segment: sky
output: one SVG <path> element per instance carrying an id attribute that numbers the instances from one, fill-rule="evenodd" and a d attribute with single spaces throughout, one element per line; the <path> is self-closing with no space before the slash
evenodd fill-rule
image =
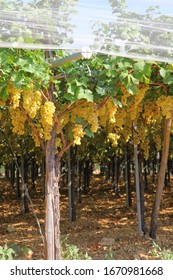
<path id="1" fill-rule="evenodd" d="M 115 16 L 112 15 L 112 10 L 110 4 L 108 0 L 78 0 L 78 4 L 76 7 L 78 10 L 78 14 L 73 17 L 73 21 L 76 27 L 74 30 L 74 36 L 78 45 L 85 45 L 85 42 L 87 42 L 88 38 L 87 34 L 90 34 L 90 37 L 92 32 L 89 26 L 90 26 L 90 21 L 100 20 L 101 21 L 107 23 L 105 22 L 111 21 L 111 18 L 115 20 Z M 160 11 L 163 13 L 168 13 L 173 15 L 173 6 L 172 4 L 173 0 L 126 0 L 127 6 L 128 6 L 128 10 L 143 14 L 144 14 L 148 7 L 153 6 L 160 6 Z M 86 36 L 83 35 L 86 34 Z"/>
<path id="2" fill-rule="evenodd" d="M 141 11 L 142 11 L 146 10 L 149 6 L 159 6 L 161 11 L 167 13 L 172 13 L 173 15 L 173 0 L 126 0 L 127 6 L 128 6 L 130 10 Z M 107 7 L 110 6 L 109 1 L 107 0 L 78 0 L 80 4 L 85 4 L 90 5 L 89 4 L 98 6 L 103 6 Z"/>
<path id="3" fill-rule="evenodd" d="M 109 0 L 78 0 L 78 3 L 75 8 L 75 9 L 79 10 L 77 14 L 72 16 L 72 22 L 76 27 L 70 35 L 72 35 L 74 40 L 74 44 L 70 45 L 59 46 L 62 48 L 79 49 L 93 45 L 93 31 L 91 27 L 91 21 L 94 22 L 98 20 L 107 24 L 109 22 L 116 24 L 121 20 L 121 24 L 124 19 L 117 18 L 115 15 L 112 15 L 112 10 L 110 5 Z M 160 6 L 160 11 L 164 14 L 168 14 L 173 16 L 173 0 L 126 0 L 127 6 L 129 11 L 133 11 L 140 14 L 144 14 L 148 7 L 153 6 Z M 112 38 L 111 28 L 107 33 L 103 33 L 107 36 L 103 41 L 103 34 L 99 38 L 98 48 L 100 48 L 103 42 L 103 47 L 108 45 L 112 43 L 115 45 L 122 47 L 122 54 L 124 51 L 124 46 L 126 43 L 130 49 L 130 44 L 134 43 L 132 38 L 135 38 L 135 34 L 133 37 L 133 29 L 134 23 L 133 19 L 126 19 L 125 20 L 125 27 L 128 20 L 127 26 L 128 28 L 124 31 L 130 33 L 126 37 L 126 33 L 123 34 L 123 40 L 117 39 Z M 155 33 L 158 31 L 159 36 L 165 32 L 168 32 L 173 35 L 173 24 L 169 24 L 163 23 L 161 27 L 150 23 L 151 22 L 147 23 L 141 20 L 140 23 L 144 30 L 145 27 L 147 32 L 151 29 L 151 25 Z M 161 53 L 160 50 L 164 52 L 171 53 L 172 57 L 173 49 L 172 42 L 159 42 L 159 44 L 152 41 L 151 48 L 155 48 L 156 52 Z M 130 38 L 130 41 L 126 42 L 126 38 Z M 142 49 L 140 43 L 138 48 L 138 49 Z M 56 23 L 52 28 L 57 28 Z M 63 18 L 59 20 L 63 23 Z M 146 46 L 145 42 L 143 48 L 145 48 Z M 45 23 L 45 29 L 47 26 Z M 131 32 L 131 38 L 129 35 Z M 58 17 L 59 16 L 54 13 Z M 1 20 L 1 14 L 0 17 Z"/>
<path id="4" fill-rule="evenodd" d="M 173 14 L 173 0 L 140 0 L 126 0 L 126 2 L 130 10 L 132 9 L 135 10 L 139 11 L 141 10 L 145 10 L 150 6 L 159 6 L 161 11 L 165 13 L 172 14 Z"/>
<path id="5" fill-rule="evenodd" d="M 162 12 L 170 14 L 173 14 L 173 0 L 126 0 L 126 2 L 130 10 L 140 11 L 144 11 L 145 10 L 150 6 L 159 6 Z M 99 6 L 103 6 L 108 7 L 108 0 L 77 0 L 82 4 L 89 4 Z M 25 2 L 29 2 L 31 0 L 22 0 Z"/>

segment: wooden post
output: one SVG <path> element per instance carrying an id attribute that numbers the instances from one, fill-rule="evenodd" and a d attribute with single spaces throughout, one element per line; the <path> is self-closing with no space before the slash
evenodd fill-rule
<path id="1" fill-rule="evenodd" d="M 128 153 L 128 149 L 126 145 L 125 150 L 125 156 L 124 154 L 125 160 L 125 179 L 126 195 L 126 205 L 127 207 L 131 207 L 132 203 L 131 194 L 131 189 L 130 174 L 130 163 Z"/>
<path id="2" fill-rule="evenodd" d="M 72 149 L 71 147 L 68 151 L 68 190 L 69 206 L 69 220 L 71 221 L 75 221 L 76 219 L 75 211 L 74 198 L 74 174 L 72 174 L 72 172 L 74 173 L 74 165 L 72 168 L 72 164 L 74 164 L 74 161 L 72 159 L 74 155 L 72 155 Z"/>
<path id="3" fill-rule="evenodd" d="M 163 144 L 161 161 L 159 173 L 158 172 L 157 186 L 154 204 L 153 205 L 152 213 L 151 217 L 150 232 L 149 234 L 151 238 L 155 239 L 157 234 L 158 219 L 161 202 L 164 185 L 164 182 L 167 165 L 169 151 L 170 135 L 172 120 L 171 118 L 166 119 L 165 117 L 164 133 L 164 137 Z"/>
<path id="4" fill-rule="evenodd" d="M 141 206 L 140 189 L 140 184 L 139 169 L 138 152 L 138 148 L 136 143 L 135 142 L 135 134 L 134 137 L 134 155 L 135 171 L 135 178 L 136 194 L 137 207 L 138 221 L 138 235 L 141 236 L 142 234 L 142 223 L 141 210 Z M 136 129 L 135 125 L 134 128 Z"/>

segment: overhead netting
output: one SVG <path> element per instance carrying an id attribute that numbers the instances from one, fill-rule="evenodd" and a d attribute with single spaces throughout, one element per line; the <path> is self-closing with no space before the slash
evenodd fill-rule
<path id="1" fill-rule="evenodd" d="M 101 53 L 105 54 L 150 60 L 156 61 L 173 62 L 173 7 L 170 0 L 164 0 L 164 9 L 152 6 L 157 2 L 154 0 L 147 0 L 150 7 L 142 4 L 140 5 L 137 0 L 132 1 L 127 0 L 128 8 L 124 0 L 41 0 L 0 0 L 0 48 L 9 47 L 35 49 L 64 49 L 68 50 L 72 53 L 85 47 L 90 48 L 93 53 Z M 162 4 L 163 0 L 158 0 L 156 5 Z M 136 9 L 135 2 L 138 3 L 138 9 Z"/>

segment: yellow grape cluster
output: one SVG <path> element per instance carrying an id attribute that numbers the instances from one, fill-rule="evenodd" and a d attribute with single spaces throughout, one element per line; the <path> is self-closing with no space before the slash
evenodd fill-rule
<path id="1" fill-rule="evenodd" d="M 54 103 L 50 101 L 46 101 L 45 103 L 41 105 L 40 110 L 40 114 L 41 118 L 40 121 L 43 129 L 42 133 L 45 140 L 50 140 L 51 138 L 50 132 L 51 132 L 53 124 L 53 116 L 55 112 L 55 107 Z"/>
<path id="2" fill-rule="evenodd" d="M 133 102 L 130 104 L 129 105 L 127 108 L 127 112 L 129 116 L 130 119 L 131 117 L 131 121 L 133 121 L 138 118 L 140 112 L 142 112 L 142 107 L 143 109 L 142 101 L 144 96 L 143 92 L 142 94 L 138 94 L 134 96 L 133 97 Z"/>
<path id="3" fill-rule="evenodd" d="M 157 99 L 156 103 L 160 108 L 163 116 L 167 117 L 165 118 L 167 119 L 172 117 L 173 109 L 173 96 L 161 96 L 161 97 Z"/>
<path id="4" fill-rule="evenodd" d="M 94 133 L 98 130 L 99 126 L 98 119 L 98 113 L 96 104 L 95 104 L 92 102 L 87 102 L 80 106 L 78 107 L 77 116 L 81 118 L 84 118 L 91 126 L 90 130 Z"/>
<path id="5" fill-rule="evenodd" d="M 132 130 L 130 125 L 128 125 L 130 124 L 125 122 L 125 124 L 124 128 L 121 132 L 123 136 L 123 140 L 126 142 L 128 142 L 130 139 L 132 135 Z"/>
<path id="6" fill-rule="evenodd" d="M 150 124 L 154 123 L 158 120 L 160 119 L 161 115 L 160 107 L 154 102 L 152 101 L 147 101 L 144 106 L 143 118 L 145 119 L 146 123 L 146 124 Z"/>
<path id="7" fill-rule="evenodd" d="M 96 132 L 97 131 L 99 127 L 98 118 L 98 113 L 97 106 L 95 103 L 86 101 L 87 100 L 80 100 L 75 103 L 75 106 L 71 106 L 71 107 L 68 111 L 68 106 L 70 105 L 67 105 L 67 113 L 62 115 L 60 118 L 60 121 L 62 128 L 66 126 L 65 125 L 69 123 L 69 122 L 73 124 L 74 123 L 76 123 L 76 119 L 84 119 L 90 124 L 91 128 L 90 128 L 92 132 Z"/>
<path id="8" fill-rule="evenodd" d="M 15 108 L 11 107 L 9 109 L 11 117 L 11 120 L 13 127 L 12 131 L 19 134 L 19 135 L 23 135 L 25 132 L 25 124 L 26 118 L 24 114 L 23 115 L 19 108 Z"/>
<path id="9" fill-rule="evenodd" d="M 123 86 L 120 87 L 122 94 L 121 98 L 121 102 L 124 106 L 128 105 L 128 99 L 130 96 L 131 95 L 127 89 Z"/>
<path id="10" fill-rule="evenodd" d="M 116 126 L 117 127 L 122 128 L 123 125 L 127 114 L 126 109 L 126 107 L 121 107 L 123 108 L 118 108 L 118 109 L 115 116 L 116 120 L 115 124 Z"/>
<path id="11" fill-rule="evenodd" d="M 156 145 L 157 152 L 158 151 L 162 150 L 161 149 L 162 144 L 161 135 L 158 133 L 154 135 L 154 139 L 153 139 Z"/>
<path id="12" fill-rule="evenodd" d="M 115 104 L 113 102 L 110 98 L 106 103 L 105 106 L 104 106 L 100 109 L 99 110 L 99 122 L 102 127 L 106 127 L 109 124 L 114 124 L 116 123 L 116 119 L 115 115 L 117 111 L 118 106 Z"/>
<path id="13" fill-rule="evenodd" d="M 72 130 L 73 134 L 74 142 L 74 144 L 79 145 L 81 144 L 81 139 L 85 134 L 85 132 L 83 130 L 83 126 L 79 124 L 75 124 Z"/>
<path id="14" fill-rule="evenodd" d="M 143 150 L 144 158 L 147 159 L 148 159 L 149 155 L 150 142 L 148 136 L 148 127 L 143 124 L 145 123 L 141 122 L 138 122 L 137 127 L 136 125 L 135 139 L 135 143 L 139 145 L 141 146 L 139 147 Z"/>
<path id="15" fill-rule="evenodd" d="M 59 103 L 57 101 L 56 106 L 57 110 L 59 113 L 58 117 L 62 128 L 64 128 L 68 122 L 69 120 L 69 116 L 68 107 L 71 105 L 64 103 L 65 104 Z M 59 133 L 59 130 L 57 130 L 57 133 Z M 64 112 L 66 113 L 63 113 Z"/>
<path id="16" fill-rule="evenodd" d="M 40 141 L 39 136 L 37 132 L 37 131 L 32 129 L 31 134 L 32 137 L 35 143 L 35 145 L 36 147 L 40 147 Z"/>
<path id="17" fill-rule="evenodd" d="M 142 94 L 143 95 L 148 91 L 149 87 L 149 85 L 145 84 L 141 84 L 137 85 L 137 88 L 138 94 Z"/>
<path id="18" fill-rule="evenodd" d="M 8 87 L 8 91 L 10 96 L 11 102 L 12 104 L 10 105 L 14 108 L 20 107 L 19 106 L 20 101 L 21 93 L 20 89 L 15 88 L 14 86 L 10 84 Z"/>
<path id="19" fill-rule="evenodd" d="M 116 133 L 108 133 L 108 137 L 107 137 L 110 142 L 111 142 L 112 146 L 113 147 L 117 147 L 118 143 L 118 140 L 120 137 L 121 136 Z"/>
<path id="20" fill-rule="evenodd" d="M 146 136 L 148 132 L 148 130 L 146 126 L 145 127 L 143 123 L 140 123 L 142 124 L 138 124 L 140 125 L 136 127 L 137 131 L 136 136 L 139 140 L 139 141 L 144 142 Z"/>
<path id="21" fill-rule="evenodd" d="M 150 142 L 148 138 L 146 136 L 145 139 L 141 142 L 140 147 L 143 151 L 144 158 L 147 160 L 149 158 L 149 154 Z"/>
<path id="22" fill-rule="evenodd" d="M 40 91 L 35 91 L 33 90 L 33 86 L 31 85 L 30 89 L 26 90 L 22 92 L 23 102 L 23 106 L 27 113 L 32 119 L 35 118 L 35 117 L 37 113 L 40 108 L 42 101 L 42 96 Z"/>

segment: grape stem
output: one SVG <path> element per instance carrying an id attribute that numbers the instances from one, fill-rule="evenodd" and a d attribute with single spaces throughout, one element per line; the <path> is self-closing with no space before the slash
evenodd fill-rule
<path id="1" fill-rule="evenodd" d="M 55 121 L 60 132 L 61 137 L 64 148 L 66 146 L 66 142 L 64 134 L 59 120 L 56 114 L 55 117 Z"/>

